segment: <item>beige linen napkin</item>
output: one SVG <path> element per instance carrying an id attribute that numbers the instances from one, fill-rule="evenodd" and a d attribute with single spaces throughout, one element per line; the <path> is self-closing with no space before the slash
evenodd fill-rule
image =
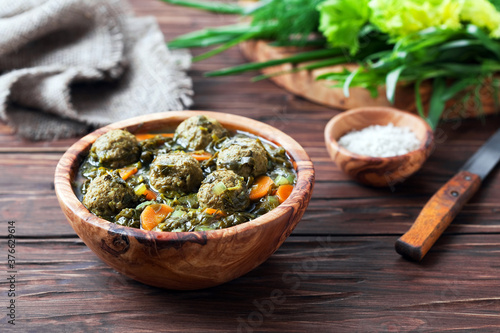
<path id="1" fill-rule="evenodd" d="M 184 71 L 190 66 L 190 55 L 185 51 L 172 52 L 167 49 L 163 36 L 153 17 L 136 18 L 125 1 L 117 0 L 0 0 L 0 119 L 16 129 L 19 135 L 34 140 L 45 140 L 82 135 L 94 127 L 135 116 L 149 113 L 183 109 L 191 105 L 192 83 Z"/>

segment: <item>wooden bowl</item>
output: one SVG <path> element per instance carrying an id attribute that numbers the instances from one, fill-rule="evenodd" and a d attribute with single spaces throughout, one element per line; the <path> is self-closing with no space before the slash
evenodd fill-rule
<path id="1" fill-rule="evenodd" d="M 344 112 L 332 118 L 326 126 L 324 134 L 326 146 L 330 156 L 337 166 L 354 179 L 364 184 L 379 187 L 392 186 L 405 180 L 421 167 L 433 150 L 433 132 L 427 122 L 418 116 L 389 107 L 363 107 Z M 360 130 L 371 125 L 388 125 L 389 123 L 401 127 L 409 127 L 421 142 L 418 149 L 403 155 L 391 157 L 373 157 L 361 155 L 351 152 L 338 144 L 338 140 L 344 135 L 353 130 Z"/>
<path id="2" fill-rule="evenodd" d="M 55 174 L 55 190 L 61 207 L 67 219 L 77 234 L 95 254 L 114 269 L 144 284 L 170 289 L 191 290 L 215 286 L 239 277 L 261 264 L 276 251 L 290 234 L 303 215 L 311 196 L 314 180 L 314 170 L 312 162 L 302 147 L 289 136 L 270 126 L 248 118 L 223 113 L 199 111 L 181 111 L 146 115 L 115 123 L 102 128 L 84 137 L 69 148 L 58 163 Z M 292 159 L 297 175 L 297 183 L 289 198 L 274 210 L 254 220 L 225 229 L 197 232 L 157 232 L 125 227 L 109 222 L 90 213 L 77 198 L 73 191 L 71 184 L 83 159 L 87 154 L 93 142 L 101 135 L 113 129 L 126 129 L 134 133 L 173 129 L 182 121 L 197 114 L 203 114 L 216 119 L 229 130 L 240 130 L 257 135 L 284 147 Z"/>

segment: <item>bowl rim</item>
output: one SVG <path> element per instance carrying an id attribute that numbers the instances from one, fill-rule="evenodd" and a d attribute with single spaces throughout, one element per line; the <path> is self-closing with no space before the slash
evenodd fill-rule
<path id="1" fill-rule="evenodd" d="M 428 152 L 433 145 L 434 137 L 433 131 L 428 123 L 419 116 L 406 111 L 391 107 L 379 106 L 366 106 L 348 110 L 336 115 L 329 120 L 324 130 L 324 137 L 325 143 L 342 154 L 358 160 L 365 160 L 376 163 L 380 163 L 389 160 L 393 160 L 406 158 L 410 156 Z M 363 112 L 387 112 L 401 114 L 407 117 L 413 118 L 425 127 L 426 129 L 424 140 L 420 140 L 421 142 L 418 148 L 405 154 L 386 157 L 379 157 L 359 154 L 351 151 L 345 148 L 338 143 L 337 139 L 334 139 L 331 134 L 335 125 L 341 120 L 358 113 L 362 113 Z"/>
<path id="2" fill-rule="evenodd" d="M 313 163 L 303 147 L 288 135 L 270 125 L 242 116 L 221 112 L 194 110 L 184 111 L 169 111 L 139 116 L 116 122 L 100 128 L 79 139 L 65 152 L 59 161 L 55 170 L 54 181 L 55 192 L 61 206 L 63 205 L 82 221 L 91 225 L 118 233 L 123 233 L 138 238 L 148 238 L 152 236 L 158 241 L 189 241 L 200 236 L 207 239 L 216 239 L 228 237 L 249 231 L 255 227 L 271 223 L 282 215 L 295 213 L 297 205 L 301 207 L 307 206 L 311 196 L 315 177 L 315 173 Z M 234 130 L 244 124 L 246 128 L 252 126 L 257 130 L 249 132 L 284 147 L 292 161 L 297 174 L 297 182 L 289 197 L 277 207 L 269 212 L 255 219 L 227 228 L 203 231 L 181 232 L 151 231 L 119 225 L 101 218 L 90 212 L 78 199 L 73 190 L 72 181 L 81 162 L 94 141 L 103 134 L 111 130 L 137 127 L 136 132 L 140 132 L 140 128 L 145 124 L 150 124 L 156 121 L 165 121 L 169 120 L 176 123 L 195 115 L 205 115 L 218 120 L 224 126 Z M 264 135 L 272 133 L 273 139 Z"/>

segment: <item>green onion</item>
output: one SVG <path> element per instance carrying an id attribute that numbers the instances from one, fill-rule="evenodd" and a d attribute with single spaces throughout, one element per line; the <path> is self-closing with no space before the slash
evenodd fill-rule
<path id="1" fill-rule="evenodd" d="M 279 200 L 277 196 L 269 196 L 268 195 L 267 200 L 269 203 L 270 204 L 274 206 L 278 206 L 279 204 Z"/>
<path id="2" fill-rule="evenodd" d="M 198 39 L 178 40 L 174 40 L 168 43 L 168 47 L 171 49 L 192 48 L 197 47 L 206 47 L 214 45 L 228 42 L 234 38 L 231 34 L 226 36 L 221 36 L 207 37 Z"/>
<path id="3" fill-rule="evenodd" d="M 226 50 L 242 42 L 253 38 L 257 36 L 260 32 L 251 32 L 242 35 L 206 53 L 199 55 L 193 58 L 193 62 L 195 62 L 203 60 L 209 58 Z"/>
<path id="4" fill-rule="evenodd" d="M 357 74 L 361 72 L 362 71 L 362 67 L 358 67 L 358 68 L 349 74 L 345 80 L 343 87 L 343 91 L 345 96 L 348 97 L 350 96 L 349 89 L 352 81 L 353 81 Z"/>
<path id="5" fill-rule="evenodd" d="M 156 204 L 158 202 L 154 201 L 147 201 L 142 203 L 135 207 L 137 208 L 134 209 L 139 210 L 143 208 L 152 204 Z"/>
<path id="6" fill-rule="evenodd" d="M 427 119 L 428 122 L 432 128 L 436 127 L 441 115 L 444 110 L 445 105 L 445 101 L 441 97 L 444 92 L 446 88 L 446 83 L 443 77 L 439 77 L 434 80 L 433 85 L 433 90 L 430 102 L 429 109 L 429 113 Z"/>
<path id="7" fill-rule="evenodd" d="M 290 184 L 289 179 L 281 175 L 278 175 L 275 179 L 274 181 L 275 185 L 279 186 L 282 185 L 286 185 Z"/>
<path id="8" fill-rule="evenodd" d="M 227 189 L 223 182 L 219 182 L 215 184 L 212 189 L 213 194 L 217 196 L 221 195 Z"/>
<path id="9" fill-rule="evenodd" d="M 171 41 L 168 45 L 173 42 L 185 41 L 196 40 L 202 40 L 205 38 L 220 36 L 238 36 L 242 34 L 246 33 L 250 31 L 256 31 L 256 29 L 251 27 L 247 24 L 235 24 L 219 27 L 214 27 L 202 29 L 185 34 L 177 37 Z"/>
<path id="10" fill-rule="evenodd" d="M 140 183 L 142 184 L 137 185 L 134 189 L 135 194 L 139 196 L 143 195 L 147 189 L 147 187 L 144 183 Z"/>
<path id="11" fill-rule="evenodd" d="M 418 79 L 420 80 L 417 80 L 414 87 L 415 89 L 415 96 L 416 100 L 415 101 L 417 110 L 419 115 L 423 118 L 425 118 L 424 109 L 420 92 L 420 88 L 422 80 Z"/>
<path id="12" fill-rule="evenodd" d="M 209 226 L 200 225 L 195 227 L 195 231 L 205 231 L 214 230 L 214 228 Z"/>
<path id="13" fill-rule="evenodd" d="M 339 17 L 348 1 L 332 1 L 331 6 L 317 7 L 325 0 L 266 0 L 257 2 L 254 6 L 247 7 L 189 0 L 163 0 L 168 2 L 211 11 L 231 13 L 251 18 L 248 23 L 201 30 L 177 38 L 168 44 L 172 47 L 196 47 L 212 45 L 221 45 L 210 51 L 194 58 L 194 61 L 205 59 L 248 39 L 263 40 L 274 46 L 314 46 L 320 49 L 298 53 L 284 58 L 226 68 L 206 73 L 208 77 L 237 74 L 284 64 L 296 65 L 292 69 L 253 77 L 252 82 L 276 76 L 335 65 L 353 63 L 359 65 L 353 72 L 345 68 L 339 72 L 321 74 L 315 79 L 333 81 L 332 87 L 342 88 L 345 96 L 349 97 L 350 87 L 366 88 L 375 99 L 380 87 L 385 87 L 387 99 L 394 104 L 397 87 L 401 84 L 414 84 L 415 101 L 418 112 L 435 129 L 449 100 L 457 98 L 469 101 L 472 99 L 481 113 L 480 89 L 487 82 L 492 85 L 492 90 L 499 91 L 498 80 L 493 83 L 492 73 L 500 73 L 500 40 L 482 27 L 473 25 L 468 21 L 456 29 L 443 26 L 432 26 L 420 31 L 398 35 L 397 29 L 393 31 L 381 29 L 380 25 L 394 28 L 392 24 L 377 21 L 374 17 L 365 17 L 366 23 L 358 22 L 360 18 Z M 422 83 L 430 79 L 433 87 L 428 110 L 424 110 L 420 89 Z M 345 40 L 355 42 L 359 47 L 352 53 L 352 45 L 346 44 Z M 328 31 L 341 31 L 334 40 Z M 354 27 L 344 37 L 345 25 Z M 499 104 L 498 96 L 493 92 L 495 105 Z M 491 1 L 499 9 L 500 0 Z"/>
<path id="14" fill-rule="evenodd" d="M 238 24 L 236 25 L 232 25 L 220 27 L 203 29 L 180 36 L 167 43 L 168 47 L 173 48 L 185 48 L 204 47 L 217 44 L 221 44 L 229 42 L 247 33 L 262 33 L 263 27 L 259 26 L 255 27 L 247 24 Z"/>
<path id="15" fill-rule="evenodd" d="M 402 71 L 406 69 L 406 65 L 402 65 L 393 70 L 387 74 L 386 79 L 386 95 L 388 100 L 392 103 L 394 103 L 395 93 L 398 81 Z"/>
<path id="16" fill-rule="evenodd" d="M 260 75 L 252 78 L 252 82 L 255 82 L 273 77 L 285 74 L 297 73 L 303 70 L 312 70 L 329 66 L 343 64 L 346 62 L 346 58 L 344 56 L 340 56 L 335 58 L 322 60 L 306 65 L 302 66 L 289 70 L 285 71 L 281 71 L 269 74 Z"/>
<path id="17" fill-rule="evenodd" d="M 186 213 L 181 209 L 177 209 L 173 211 L 169 217 L 174 218 L 180 217 L 184 215 Z"/>
<path id="18" fill-rule="evenodd" d="M 324 39 L 320 39 L 316 40 L 309 40 L 303 41 L 299 40 L 299 41 L 295 40 L 285 41 L 276 41 L 269 43 L 270 46 L 277 47 L 288 47 L 292 46 L 297 47 L 305 47 L 309 46 L 322 47 L 326 44 L 326 40 Z"/>
<path id="19" fill-rule="evenodd" d="M 252 63 L 245 64 L 227 68 L 206 73 L 205 76 L 209 77 L 229 75 L 239 74 L 248 71 L 253 70 L 257 70 L 269 67 L 289 63 L 294 64 L 314 60 L 336 56 L 342 53 L 342 50 L 338 49 L 325 49 L 321 50 L 316 50 L 312 51 L 304 52 L 285 58 L 272 60 L 264 62 Z"/>
<path id="20" fill-rule="evenodd" d="M 231 4 L 216 2 L 206 1 L 180 0 L 161 0 L 167 3 L 204 10 L 218 13 L 229 14 L 242 14 L 245 12 L 244 8 L 236 4 Z"/>

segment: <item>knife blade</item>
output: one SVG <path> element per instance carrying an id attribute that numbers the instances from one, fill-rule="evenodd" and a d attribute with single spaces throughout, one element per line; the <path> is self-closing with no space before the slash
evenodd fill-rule
<path id="1" fill-rule="evenodd" d="M 426 204 L 410 229 L 396 241 L 395 248 L 398 253 L 407 259 L 418 261 L 422 260 L 426 254 L 471 197 L 476 193 L 479 188 L 481 183 L 496 165 L 500 159 L 500 128 L 489 139 L 463 166 L 458 173 L 436 192 Z"/>

